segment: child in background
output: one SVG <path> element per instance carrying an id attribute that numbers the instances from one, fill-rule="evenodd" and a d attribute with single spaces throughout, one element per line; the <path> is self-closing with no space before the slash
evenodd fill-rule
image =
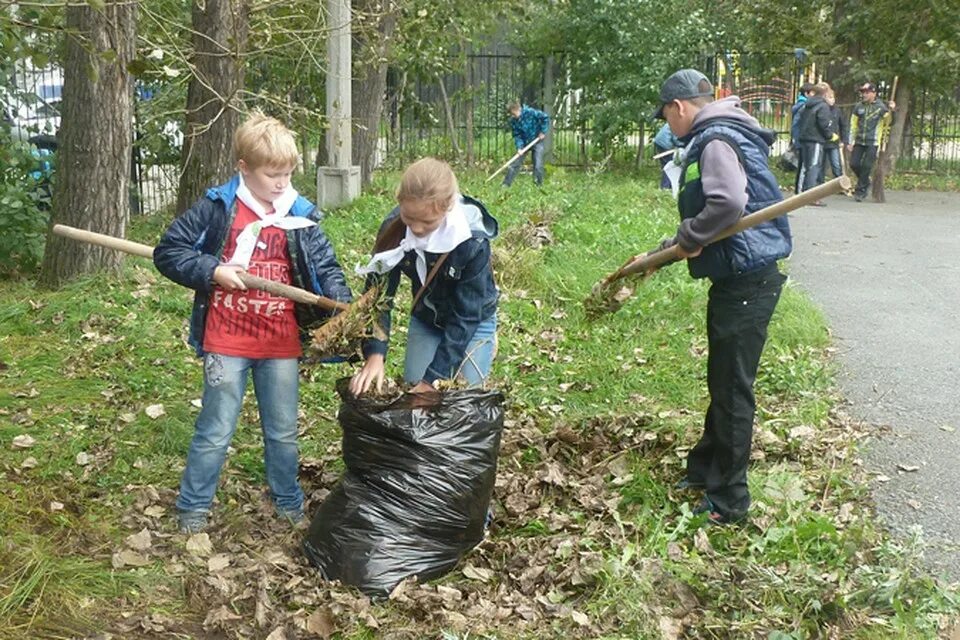
<path id="1" fill-rule="evenodd" d="M 424 158 L 412 164 L 404 173 L 396 193 L 398 203 L 381 226 L 370 263 L 359 271 L 368 275 L 367 289 L 376 284 L 384 285 L 387 304 L 378 321 L 388 339 L 369 339 L 363 344 L 364 366 L 351 380 L 350 389 L 356 395 L 366 392 L 373 382 L 381 390 L 390 329 L 392 304 L 402 273 L 410 278 L 414 294 L 405 354 L 404 381 L 414 385 L 412 393 L 433 391 L 433 382 L 461 375 L 470 385 L 480 385 L 489 374 L 495 352 L 498 291 L 493 279 L 490 242 L 498 233 L 498 224 L 480 202 L 460 194 L 455 175 L 447 163 L 433 158 Z"/>
<path id="2" fill-rule="evenodd" d="M 249 372 L 252 376 L 263 431 L 266 477 L 277 514 L 295 523 L 303 519 L 303 494 L 298 482 L 297 412 L 298 398 L 298 359 L 302 354 L 300 331 L 324 318 L 315 309 L 260 291 L 249 291 L 238 276 L 239 271 L 307 289 L 345 303 L 352 298 L 334 251 L 319 225 L 320 211 L 290 186 L 291 175 L 300 160 L 293 134 L 280 122 L 257 113 L 239 127 L 233 141 L 239 172 L 227 183 L 213 188 L 169 226 L 153 254 L 157 269 L 173 281 L 195 290 L 189 342 L 204 359 L 203 397 L 176 504 L 181 532 L 192 533 L 204 530 L 227 451 L 240 413 Z"/>

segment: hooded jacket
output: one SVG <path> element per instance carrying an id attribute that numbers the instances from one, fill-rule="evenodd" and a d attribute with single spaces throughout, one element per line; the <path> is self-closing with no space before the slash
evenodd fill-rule
<path id="1" fill-rule="evenodd" d="M 832 115 L 830 105 L 826 103 L 822 96 L 815 96 L 809 99 L 800 113 L 800 120 L 798 141 L 802 143 L 812 143 L 825 144 L 831 140 L 833 133 Z"/>
<path id="2" fill-rule="evenodd" d="M 515 144 L 518 150 L 522 148 L 531 142 L 541 133 L 546 134 L 549 129 L 549 116 L 544 112 L 526 105 L 523 105 L 519 116 L 515 118 L 511 116 L 509 119 Z"/>
<path id="3" fill-rule="evenodd" d="M 466 350 L 479 324 L 495 314 L 499 295 L 493 276 L 490 241 L 498 235 L 498 223 L 478 200 L 463 195 L 463 199 L 472 236 L 454 248 L 411 312 L 419 320 L 444 332 L 433 360 L 424 374 L 424 380 L 431 383 L 438 379 L 449 379 L 453 377 L 466 356 Z M 409 250 L 397 266 L 387 273 L 368 275 L 367 288 L 385 281 L 385 305 L 379 317 L 379 326 L 386 335 L 387 340 L 369 339 L 365 341 L 362 349 L 365 359 L 373 354 L 386 355 L 391 327 L 391 313 L 401 274 L 406 274 L 412 282 L 412 295 L 416 296 L 423 285 L 416 268 L 416 253 Z M 398 206 L 390 212 L 381 226 L 378 238 L 399 215 Z M 426 267 L 428 275 L 442 254 L 426 252 Z"/>
<path id="4" fill-rule="evenodd" d="M 203 197 L 173 221 L 154 250 L 153 263 L 162 274 L 177 283 L 195 290 L 188 343 L 202 356 L 203 339 L 214 272 L 221 260 L 228 233 L 237 214 L 236 193 L 239 186 L 239 176 L 235 176 L 225 184 L 209 189 Z M 319 225 L 322 213 L 308 200 L 300 195 L 290 209 L 290 215 L 307 218 L 318 223 L 308 228 L 285 231 L 292 265 L 293 285 L 342 302 L 350 302 L 352 297 L 332 246 Z M 329 313 L 314 306 L 295 303 L 295 312 L 302 339 L 306 339 L 306 330 L 329 317 Z"/>
<path id="5" fill-rule="evenodd" d="M 744 111 L 736 95 L 708 104 L 697 113 L 691 130 L 680 142 L 686 142 L 678 203 L 682 223 L 675 239 L 687 252 L 703 246 L 702 254 L 687 261 L 691 277 L 717 280 L 758 270 L 789 255 L 792 250 L 792 239 L 787 216 L 781 216 L 711 244 L 711 239 L 746 215 L 783 200 L 778 183 L 768 167 L 767 158 L 776 133 L 761 127 L 757 120 Z"/>

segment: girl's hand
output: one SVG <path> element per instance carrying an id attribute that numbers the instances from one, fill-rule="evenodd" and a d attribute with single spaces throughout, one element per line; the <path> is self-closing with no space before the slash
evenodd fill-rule
<path id="1" fill-rule="evenodd" d="M 216 267 L 213 276 L 213 281 L 218 285 L 227 291 L 240 290 L 247 290 L 246 286 L 239 278 L 238 273 L 244 271 L 240 266 L 229 266 L 223 265 Z"/>
<path id="2" fill-rule="evenodd" d="M 364 365 L 359 372 L 352 377 L 349 388 L 352 393 L 357 396 L 369 390 L 372 382 L 376 381 L 376 389 L 379 394 L 382 390 L 382 386 L 384 374 L 384 356 L 379 354 L 372 354 L 367 359 Z"/>

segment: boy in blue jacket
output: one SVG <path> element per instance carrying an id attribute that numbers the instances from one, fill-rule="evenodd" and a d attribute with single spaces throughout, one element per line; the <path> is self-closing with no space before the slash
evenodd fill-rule
<path id="1" fill-rule="evenodd" d="M 241 271 L 308 290 L 347 303 L 352 297 L 332 247 L 319 225 L 321 213 L 289 184 L 299 158 L 293 134 L 279 121 L 256 113 L 239 127 L 234 137 L 234 152 L 238 162 L 238 174 L 225 184 L 212 188 L 169 226 L 153 254 L 156 268 L 171 280 L 195 290 L 189 342 L 204 360 L 203 406 L 196 422 L 176 504 L 181 532 L 194 533 L 205 529 L 221 470 L 241 409 L 248 373 L 252 374 L 263 433 L 267 483 L 278 514 L 295 523 L 303 518 L 303 494 L 298 481 L 297 415 L 298 395 L 298 359 L 302 354 L 301 340 L 307 327 L 325 318 L 315 307 L 307 307 L 262 291 L 248 290 L 238 276 Z"/>
<path id="2" fill-rule="evenodd" d="M 544 179 L 544 156 L 545 148 L 544 141 L 549 128 L 549 116 L 544 112 L 518 102 L 513 102 L 508 106 L 509 120 L 515 144 L 518 151 L 535 140 L 539 141 L 528 153 L 532 156 L 534 169 L 534 182 L 541 187 Z M 503 182 L 503 186 L 510 186 L 523 165 L 524 158 L 522 156 L 511 164 Z"/>

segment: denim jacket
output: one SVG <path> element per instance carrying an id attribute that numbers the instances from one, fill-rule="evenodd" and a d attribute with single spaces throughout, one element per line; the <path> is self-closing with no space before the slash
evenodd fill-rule
<path id="1" fill-rule="evenodd" d="M 240 176 L 235 176 L 225 184 L 209 189 L 203 197 L 173 221 L 154 251 L 154 264 L 161 273 L 175 282 L 195 290 L 194 302 L 191 316 L 189 342 L 201 357 L 206 318 L 209 307 L 208 299 L 213 287 L 213 274 L 221 259 L 229 230 L 237 214 L 236 195 Z M 322 214 L 311 202 L 301 196 L 293 204 L 289 215 L 305 217 L 318 223 L 313 227 L 285 231 L 292 265 L 293 285 L 342 302 L 350 302 L 352 297 L 332 246 L 319 225 Z M 329 317 L 329 313 L 315 306 L 295 303 L 295 311 L 302 338 L 306 338 L 306 330 Z"/>
<path id="2" fill-rule="evenodd" d="M 491 260 L 490 240 L 498 235 L 498 223 L 478 200 L 463 195 L 463 201 L 467 207 L 472 236 L 454 248 L 412 311 L 412 315 L 428 325 L 443 330 L 443 335 L 433 360 L 424 374 L 424 380 L 431 383 L 436 379 L 451 379 L 466 356 L 466 349 L 479 324 L 496 313 L 499 293 L 494 281 Z M 396 292 L 399 286 L 401 274 L 408 275 L 412 284 L 412 295 L 416 296 L 423 285 L 416 269 L 416 253 L 412 251 L 406 253 L 401 262 L 388 273 L 368 275 L 366 289 L 378 283 L 385 287 L 385 306 L 379 317 L 379 326 L 387 336 L 387 340 L 369 339 L 365 341 L 362 349 L 365 359 L 373 354 L 386 355 L 391 326 L 391 313 Z M 380 229 L 381 234 L 399 214 L 399 208 L 394 208 L 386 218 Z M 441 255 L 427 252 L 426 257 L 428 275 Z"/>
<path id="3" fill-rule="evenodd" d="M 549 129 L 549 116 L 544 112 L 528 106 L 524 105 L 518 118 L 510 117 L 509 120 L 516 147 L 518 150 L 530 143 L 541 133 L 546 134 Z"/>

